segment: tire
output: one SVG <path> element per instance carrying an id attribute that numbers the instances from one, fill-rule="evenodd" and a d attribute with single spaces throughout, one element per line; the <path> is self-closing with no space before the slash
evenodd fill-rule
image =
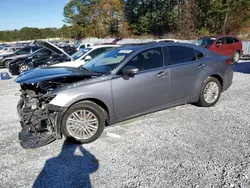
<path id="1" fill-rule="evenodd" d="M 21 73 L 25 71 L 25 70 L 29 70 L 30 68 L 30 66 L 26 64 L 21 64 L 19 67 L 19 73 Z"/>
<path id="2" fill-rule="evenodd" d="M 68 139 L 72 139 L 81 143 L 84 144 L 90 143 L 98 139 L 101 135 L 105 127 L 105 111 L 99 106 L 97 104 L 90 101 L 83 101 L 75 104 L 70 107 L 65 113 L 62 120 L 61 127 L 61 131 L 64 136 Z M 89 116 L 87 117 L 91 117 L 93 116 L 88 114 L 92 114 L 95 119 L 83 118 L 85 120 L 77 120 L 80 119 L 75 117 L 83 116 L 83 114 Z M 98 125 L 95 130 L 91 129 L 94 127 L 89 127 L 88 123 L 89 120 L 91 124 L 93 122 L 98 122 Z M 85 127 L 88 127 L 88 131 L 90 130 L 89 129 L 93 131 L 91 136 L 87 138 L 84 138 L 83 139 L 83 134 L 87 137 L 86 132 L 87 128 Z M 84 125 L 78 125 L 80 121 Z M 79 131 L 79 127 L 82 127 L 80 131 Z M 77 129 L 78 132 L 73 132 Z M 74 115 L 76 112 L 78 116 Z M 71 129 L 72 126 L 74 126 L 74 130 L 73 128 Z M 75 121 L 78 121 L 78 123 L 75 123 Z M 79 132 L 83 133 L 79 135 Z M 94 120 L 97 119 L 97 121 Z M 93 123 L 92 126 L 94 126 Z M 89 113 L 86 112 L 91 112 Z"/>
<path id="3" fill-rule="evenodd" d="M 198 102 L 196 103 L 198 106 L 205 107 L 211 107 L 215 105 L 218 101 L 221 95 L 222 86 L 221 85 L 217 78 L 212 77 L 208 77 L 203 83 L 200 93 Z M 209 83 L 211 87 L 212 86 L 216 87 L 215 84 L 219 88 L 213 89 L 218 91 L 215 97 L 217 98 L 215 99 L 214 99 L 209 102 L 208 101 L 208 97 L 205 96 L 207 92 L 207 96 L 209 96 L 211 90 L 208 90 L 209 85 Z M 210 97 L 211 96 L 216 94 L 212 93 L 211 93 Z"/>
<path id="4" fill-rule="evenodd" d="M 239 62 L 240 58 L 240 53 L 237 51 L 236 51 L 233 56 L 232 62 L 234 63 L 234 64 Z"/>
<path id="5" fill-rule="evenodd" d="M 3 66 L 4 68 L 8 68 L 8 63 L 12 61 L 10 60 L 6 60 L 5 62 L 4 60 Z"/>

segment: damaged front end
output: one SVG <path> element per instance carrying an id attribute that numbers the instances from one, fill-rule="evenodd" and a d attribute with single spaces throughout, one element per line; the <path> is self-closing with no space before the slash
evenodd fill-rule
<path id="1" fill-rule="evenodd" d="M 56 87 L 55 84 L 45 84 L 50 87 L 43 86 L 44 82 L 37 84 L 21 84 L 21 97 L 17 107 L 18 114 L 19 116 L 22 129 L 19 134 L 19 138 L 21 146 L 27 149 L 30 148 L 37 148 L 48 144 L 61 137 L 60 131 L 57 128 L 57 122 L 60 122 L 60 116 L 64 113 L 65 109 L 51 105 L 49 102 L 57 95 L 51 94 L 51 90 L 53 90 L 52 86 Z"/>
<path id="2" fill-rule="evenodd" d="M 56 106 L 49 103 L 56 97 L 58 92 L 62 92 L 68 89 L 71 84 L 80 82 L 81 84 L 84 80 L 100 76 L 100 73 L 94 73 L 84 69 L 80 69 L 63 67 L 54 68 L 48 67 L 43 68 L 38 68 L 31 70 L 25 71 L 14 81 L 20 84 L 21 88 L 21 97 L 17 107 L 18 114 L 20 118 L 20 121 L 22 128 L 21 132 L 19 134 L 19 139 L 22 147 L 27 148 L 37 148 L 48 144 L 62 137 L 60 124 L 61 126 L 62 117 L 67 109 L 63 107 Z"/>

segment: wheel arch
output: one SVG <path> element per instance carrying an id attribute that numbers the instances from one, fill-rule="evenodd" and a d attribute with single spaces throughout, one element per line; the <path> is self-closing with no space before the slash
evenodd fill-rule
<path id="1" fill-rule="evenodd" d="M 210 76 L 210 77 L 214 77 L 215 78 L 220 82 L 222 90 L 223 90 L 223 85 L 224 87 L 223 83 L 224 84 L 223 80 L 221 76 L 217 74 L 213 74 L 211 75 Z"/>
<path id="2" fill-rule="evenodd" d="M 63 111 L 63 113 L 61 113 L 57 114 L 56 121 L 56 134 L 58 139 L 62 138 L 61 126 L 63 118 L 68 109 L 75 104 L 81 102 L 86 101 L 90 101 L 96 104 L 102 108 L 104 112 L 106 124 L 106 127 L 109 123 L 110 117 L 110 110 L 106 104 L 102 101 L 100 99 L 94 98 L 86 98 L 84 99 L 83 99 L 76 101 L 69 106 L 68 106 L 67 110 Z"/>

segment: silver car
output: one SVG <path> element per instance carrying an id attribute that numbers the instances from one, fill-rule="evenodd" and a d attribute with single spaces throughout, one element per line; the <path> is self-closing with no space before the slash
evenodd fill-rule
<path id="1" fill-rule="evenodd" d="M 22 73 L 15 81 L 21 85 L 21 98 L 17 107 L 22 127 L 19 137 L 21 144 L 24 148 L 36 148 L 48 144 L 57 139 L 61 139 L 63 134 L 66 138 L 71 138 L 82 143 L 89 143 L 95 141 L 102 133 L 106 125 L 110 125 L 134 117 L 179 105 L 187 103 L 194 103 L 203 107 L 210 107 L 216 104 L 220 97 L 221 93 L 227 90 L 232 85 L 233 71 L 231 65 L 231 57 L 226 57 L 218 55 L 207 49 L 201 48 L 192 44 L 172 43 L 162 43 L 158 43 L 127 45 L 111 50 L 100 55 L 90 61 L 81 68 L 59 67 L 52 67 L 38 68 Z"/>

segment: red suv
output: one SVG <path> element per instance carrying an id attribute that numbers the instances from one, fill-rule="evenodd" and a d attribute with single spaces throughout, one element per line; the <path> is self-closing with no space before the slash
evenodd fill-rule
<path id="1" fill-rule="evenodd" d="M 226 35 L 222 36 L 218 36 L 214 37 L 208 36 L 202 37 L 195 41 L 195 44 L 205 48 L 207 48 L 216 53 L 221 55 L 228 56 L 232 56 L 233 58 L 233 63 L 237 63 L 240 59 L 240 56 L 243 54 L 242 45 L 243 47 L 242 43 L 239 38 L 234 35 Z"/>

